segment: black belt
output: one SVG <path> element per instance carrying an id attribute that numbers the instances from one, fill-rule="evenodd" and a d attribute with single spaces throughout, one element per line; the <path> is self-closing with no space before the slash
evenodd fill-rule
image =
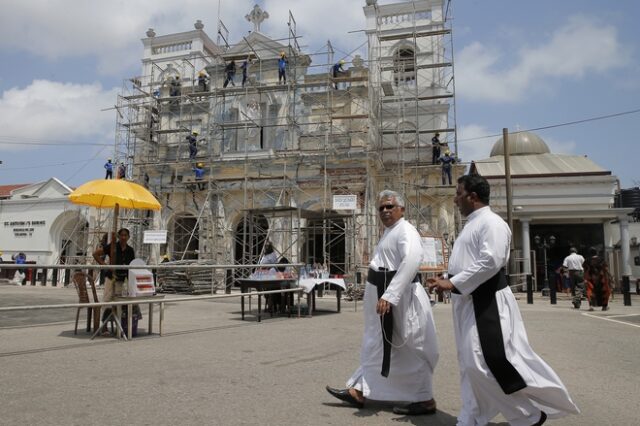
<path id="1" fill-rule="evenodd" d="M 473 302 L 477 329 L 484 358 L 487 365 L 505 394 L 511 394 L 526 387 L 525 381 L 516 369 L 506 358 L 497 302 L 495 293 L 507 287 L 507 281 L 505 270 L 501 269 L 498 273 L 476 288 L 471 294 Z M 460 294 L 455 288 L 454 293 Z"/>
<path id="2" fill-rule="evenodd" d="M 383 339 L 383 359 L 381 373 L 382 377 L 388 377 L 390 366 L 391 346 L 393 330 L 393 319 L 391 305 L 389 312 L 380 317 Z M 390 283 L 397 271 L 376 271 L 372 269 L 368 269 L 367 282 L 376 286 L 378 300 L 383 295 L 389 283 Z M 412 282 L 416 281 L 420 282 L 420 277 L 418 273 Z"/>

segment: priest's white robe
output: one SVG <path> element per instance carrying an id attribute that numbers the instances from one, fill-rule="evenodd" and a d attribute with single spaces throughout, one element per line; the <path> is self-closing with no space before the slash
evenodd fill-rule
<path id="1" fill-rule="evenodd" d="M 508 263 L 511 233 L 506 223 L 486 206 L 469 215 L 465 226 L 454 244 L 449 263 L 450 280 L 461 294 L 452 294 L 452 305 L 461 381 L 462 408 L 458 418 L 458 426 L 468 426 L 485 425 L 500 412 L 513 426 L 530 425 L 539 420 L 541 409 L 551 418 L 580 413 L 559 377 L 532 349 L 529 344 L 521 315 L 513 293 L 509 286 L 495 293 L 506 357 L 525 381 L 526 387 L 509 395 L 505 394 L 486 364 L 480 343 L 471 293 L 477 288 L 499 272 Z"/>
<path id="2" fill-rule="evenodd" d="M 364 334 L 361 348 L 360 365 L 347 383 L 347 387 L 353 387 L 362 391 L 366 398 L 384 401 L 402 401 L 415 402 L 433 399 L 432 380 L 433 372 L 439 356 L 436 333 L 429 297 L 421 284 L 413 281 L 417 273 L 422 257 L 422 247 L 420 235 L 412 225 L 402 218 L 392 226 L 386 228 L 374 252 L 370 265 L 376 272 L 381 267 L 391 271 L 397 271 L 381 298 L 392 304 L 393 324 L 393 333 L 389 376 L 384 378 L 381 374 L 383 355 L 383 339 L 380 317 L 375 311 L 378 298 L 376 286 L 370 283 L 366 284 L 364 299 Z"/>

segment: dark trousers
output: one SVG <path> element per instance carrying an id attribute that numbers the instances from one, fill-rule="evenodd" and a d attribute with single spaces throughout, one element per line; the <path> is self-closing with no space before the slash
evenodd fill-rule
<path id="1" fill-rule="evenodd" d="M 448 177 L 448 185 L 452 185 L 452 181 L 451 168 L 449 167 L 443 167 L 442 170 L 442 185 L 446 185 L 446 180 Z"/>
<path id="2" fill-rule="evenodd" d="M 112 179 L 113 177 L 113 171 L 111 170 L 107 170 L 106 172 L 105 179 Z"/>
<path id="3" fill-rule="evenodd" d="M 441 155 L 441 151 L 439 146 L 434 146 L 432 150 L 432 164 L 437 164 L 440 156 Z"/>
<path id="4" fill-rule="evenodd" d="M 283 82 L 286 83 L 286 73 L 284 69 L 279 69 L 278 72 L 279 83 Z"/>
<path id="5" fill-rule="evenodd" d="M 231 73 L 228 73 L 223 85 L 223 89 L 224 87 L 225 89 L 230 82 L 235 88 L 234 78 L 235 74 Z"/>

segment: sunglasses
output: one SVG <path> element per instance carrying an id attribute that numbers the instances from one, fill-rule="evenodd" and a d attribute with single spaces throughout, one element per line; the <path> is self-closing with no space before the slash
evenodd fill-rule
<path id="1" fill-rule="evenodd" d="M 379 212 L 382 212 L 386 210 L 391 210 L 395 208 L 397 206 L 392 204 L 388 204 L 386 205 L 381 205 L 379 208 Z"/>

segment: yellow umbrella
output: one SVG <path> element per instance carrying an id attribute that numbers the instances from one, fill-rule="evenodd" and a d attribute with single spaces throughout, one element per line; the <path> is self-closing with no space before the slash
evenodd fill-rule
<path id="1" fill-rule="evenodd" d="M 115 180 L 109 179 L 100 179 L 88 182 L 82 185 L 75 190 L 68 196 L 71 202 L 84 205 L 101 208 L 113 208 L 117 205 L 122 208 L 137 209 L 159 210 L 161 206 L 157 199 L 144 187 L 138 184 L 122 179 Z"/>
<path id="2" fill-rule="evenodd" d="M 68 198 L 72 203 L 90 206 L 100 208 L 114 208 L 113 232 L 111 241 L 115 243 L 115 235 L 117 227 L 117 221 L 120 207 L 132 209 L 160 210 L 161 206 L 157 199 L 145 188 L 138 184 L 122 179 L 115 180 L 111 179 L 100 179 L 85 183 L 69 194 Z M 114 258 L 115 244 L 111 244 L 110 263 L 114 263 Z"/>

